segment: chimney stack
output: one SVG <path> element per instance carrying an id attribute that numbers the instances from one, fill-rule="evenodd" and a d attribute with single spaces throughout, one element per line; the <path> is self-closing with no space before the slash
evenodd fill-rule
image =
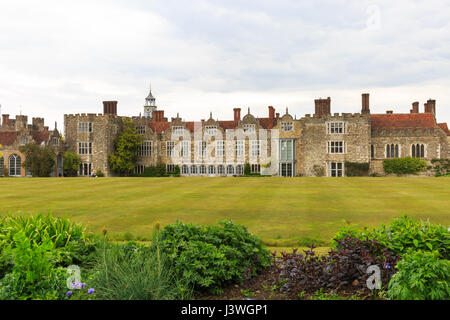
<path id="1" fill-rule="evenodd" d="M 435 115 L 435 110 L 436 112 L 435 108 L 436 102 L 435 100 L 429 99 L 425 105 L 425 113 L 433 113 L 431 114 Z"/>
<path id="2" fill-rule="evenodd" d="M 269 119 L 273 120 L 275 117 L 275 110 L 273 106 L 270 106 L 268 107 L 269 111 Z"/>
<path id="3" fill-rule="evenodd" d="M 370 93 L 363 93 L 362 96 L 362 108 L 361 113 L 364 114 L 370 114 L 369 94 Z"/>
<path id="4" fill-rule="evenodd" d="M 2 127 L 7 127 L 9 124 L 9 114 L 3 114 L 2 117 Z"/>
<path id="5" fill-rule="evenodd" d="M 234 111 L 234 121 L 236 122 L 240 121 L 241 117 L 240 115 L 241 109 L 239 108 L 235 108 L 233 109 Z"/>
<path id="6" fill-rule="evenodd" d="M 413 102 L 412 106 L 411 113 L 419 113 L 419 102 Z"/>
<path id="7" fill-rule="evenodd" d="M 321 115 L 327 115 L 331 114 L 331 98 L 329 97 L 326 99 L 316 99 L 315 102 L 315 114 L 320 116 Z"/>
<path id="8" fill-rule="evenodd" d="M 117 101 L 103 101 L 103 111 L 104 115 L 110 114 L 111 115 L 117 115 Z"/>

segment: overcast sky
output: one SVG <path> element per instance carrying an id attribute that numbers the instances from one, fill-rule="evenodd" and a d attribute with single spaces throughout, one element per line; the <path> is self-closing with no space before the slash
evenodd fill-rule
<path id="1" fill-rule="evenodd" d="M 314 111 L 314 99 L 331 96 L 331 112 L 361 112 L 361 93 L 369 92 L 372 113 L 384 113 L 387 109 L 408 114 L 412 102 L 420 101 L 420 113 L 427 98 L 436 99 L 438 122 L 450 122 L 450 0 L 431 0 L 363 1 L 328 0 L 310 1 L 289 0 L 159 1 L 66 1 L 62 0 L 12 1 L 0 0 L 0 110 L 13 116 L 20 113 L 33 117 L 41 116 L 52 129 L 56 120 L 63 129 L 63 114 L 78 113 L 101 113 L 103 100 L 118 100 L 118 114 L 131 116 L 141 114 L 150 83 L 158 105 L 169 119 L 179 113 L 184 120 L 207 119 L 212 111 L 214 119 L 233 119 L 233 107 L 251 108 L 252 113 L 261 117 L 267 117 L 267 106 L 272 105 L 283 115 L 286 108 L 298 118 Z"/>

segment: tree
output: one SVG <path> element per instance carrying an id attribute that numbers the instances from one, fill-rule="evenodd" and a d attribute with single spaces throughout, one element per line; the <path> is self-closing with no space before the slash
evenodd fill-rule
<path id="1" fill-rule="evenodd" d="M 81 159 L 77 154 L 70 152 L 65 152 L 63 156 L 63 165 L 64 173 L 68 175 L 69 176 L 76 176 L 78 170 L 81 163 Z"/>
<path id="2" fill-rule="evenodd" d="M 251 167 L 249 163 L 246 163 L 244 167 L 244 175 L 250 175 L 251 173 Z"/>
<path id="3" fill-rule="evenodd" d="M 129 175 L 131 171 L 135 168 L 137 161 L 139 160 L 138 151 L 143 142 L 142 135 L 138 134 L 131 120 L 129 120 L 124 123 L 124 128 L 119 134 L 117 138 L 114 143 L 115 151 L 114 153 L 109 155 L 108 158 L 109 165 L 112 171 L 118 173 L 122 175 L 124 174 Z"/>
<path id="4" fill-rule="evenodd" d="M 26 145 L 19 148 L 19 151 L 23 153 L 26 159 L 22 164 L 23 167 L 29 170 L 33 176 L 38 177 L 49 177 L 56 163 L 55 156 L 53 148 L 49 146 L 41 147 L 33 143 L 31 143 Z"/>

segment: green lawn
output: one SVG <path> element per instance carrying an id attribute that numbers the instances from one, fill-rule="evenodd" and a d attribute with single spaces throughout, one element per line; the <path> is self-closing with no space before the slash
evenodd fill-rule
<path id="1" fill-rule="evenodd" d="M 148 237 L 156 221 L 160 221 L 163 226 L 178 220 L 201 224 L 212 224 L 230 218 L 237 223 L 246 225 L 251 232 L 259 236 L 270 246 L 290 247 L 304 244 L 309 239 L 328 241 L 343 223 L 344 219 L 350 222 L 368 226 L 377 226 L 403 214 L 444 224 L 450 226 L 450 178 L 289 178 L 212 178 L 191 177 L 187 178 L 23 178 L 0 178 L 0 215 L 23 213 L 28 214 L 51 211 L 55 216 L 65 216 L 82 223 L 95 232 L 99 232 L 105 226 L 110 234 L 122 234 L 126 232 Z"/>

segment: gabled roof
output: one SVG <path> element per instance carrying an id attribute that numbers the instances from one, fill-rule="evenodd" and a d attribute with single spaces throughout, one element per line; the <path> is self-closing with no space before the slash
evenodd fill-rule
<path id="1" fill-rule="evenodd" d="M 43 142 L 47 143 L 48 142 L 51 131 L 32 131 L 31 134 L 36 144 L 39 145 Z"/>
<path id="2" fill-rule="evenodd" d="M 438 123 L 438 126 L 448 135 L 446 136 L 450 136 L 450 132 L 448 127 L 447 124 L 448 123 Z"/>
<path id="3" fill-rule="evenodd" d="M 391 129 L 410 128 L 414 129 L 417 128 L 436 128 L 436 123 L 433 114 L 429 113 L 412 113 L 408 114 L 371 114 L 370 118 L 371 120 L 371 125 L 372 129 Z"/>

